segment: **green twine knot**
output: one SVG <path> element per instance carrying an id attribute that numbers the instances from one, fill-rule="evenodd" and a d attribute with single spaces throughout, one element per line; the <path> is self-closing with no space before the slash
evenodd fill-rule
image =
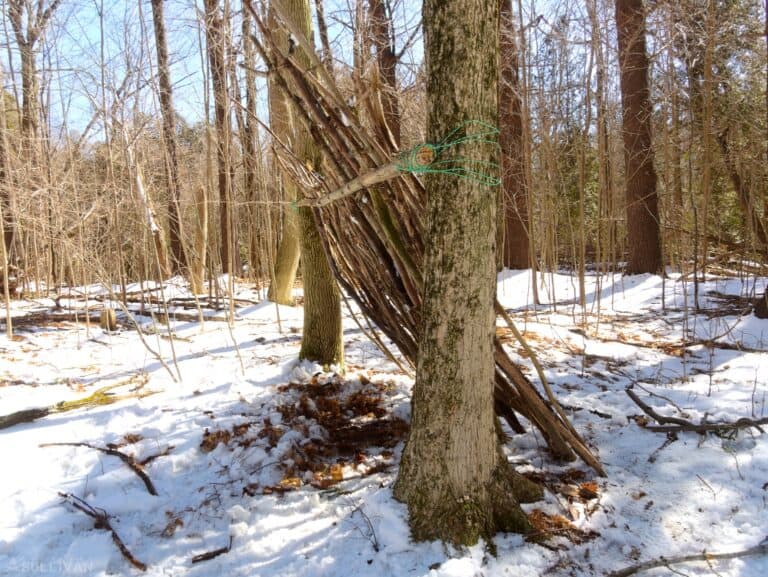
<path id="1" fill-rule="evenodd" d="M 451 148 L 464 143 L 475 143 L 486 144 L 497 147 L 499 130 L 495 127 L 482 121 L 469 120 L 456 127 L 440 143 L 423 143 L 401 154 L 396 167 L 400 170 L 419 174 L 426 173 L 434 173 L 449 174 L 474 181 L 486 186 L 495 187 L 501 183 L 499 176 L 500 168 L 497 163 L 469 158 L 450 156 Z M 463 136 L 456 138 L 457 134 L 464 132 Z"/>

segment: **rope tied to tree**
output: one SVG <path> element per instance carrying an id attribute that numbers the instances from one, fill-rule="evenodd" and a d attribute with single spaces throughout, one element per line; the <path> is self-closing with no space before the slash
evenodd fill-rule
<path id="1" fill-rule="evenodd" d="M 485 144 L 498 147 L 499 130 L 490 124 L 476 120 L 468 120 L 456 127 L 440 143 L 422 143 L 401 154 L 396 165 L 398 170 L 417 174 L 434 173 L 447 174 L 474 181 L 486 186 L 495 187 L 501 183 L 499 176 L 500 168 L 498 163 L 457 156 L 450 156 L 450 152 L 458 145 L 469 143 Z"/>

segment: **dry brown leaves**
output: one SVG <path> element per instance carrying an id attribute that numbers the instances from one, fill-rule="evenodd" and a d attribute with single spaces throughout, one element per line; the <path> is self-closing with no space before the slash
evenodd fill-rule
<path id="1" fill-rule="evenodd" d="M 534 530 L 526 536 L 526 541 L 533 542 L 541 544 L 556 537 L 562 537 L 570 541 L 575 544 L 579 544 L 593 539 L 600 535 L 596 532 L 583 530 L 576 527 L 567 519 L 561 515 L 551 515 L 544 512 L 539 509 L 535 509 L 527 516 Z"/>

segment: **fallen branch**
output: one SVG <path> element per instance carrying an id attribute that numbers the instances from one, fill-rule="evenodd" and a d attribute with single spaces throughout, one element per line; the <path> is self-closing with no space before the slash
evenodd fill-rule
<path id="1" fill-rule="evenodd" d="M 107 405 L 129 398 L 142 398 L 155 393 L 156 391 L 135 392 L 148 381 L 147 375 L 142 375 L 142 379 L 138 386 L 131 393 L 124 395 L 115 395 L 107 391 L 133 383 L 135 376 L 125 381 L 100 388 L 87 397 L 70 401 L 63 401 L 48 407 L 41 407 L 22 410 L 0 417 L 0 430 L 14 426 L 18 424 L 29 423 L 49 415 L 68 411 L 83 408 Z"/>
<path id="2" fill-rule="evenodd" d="M 19 424 L 32 422 L 40 418 L 47 416 L 51 412 L 51 408 L 33 408 L 12 413 L 4 416 L 0 416 L 0 429 L 8 428 Z"/>
<path id="3" fill-rule="evenodd" d="M 694 432 L 700 434 L 704 434 L 708 432 L 725 433 L 746 428 L 755 428 L 764 433 L 761 425 L 768 425 L 768 417 L 757 420 L 746 418 L 741 418 L 734 422 L 706 423 L 697 424 L 678 417 L 669 417 L 660 414 L 640 399 L 638 395 L 629 386 L 625 392 L 641 410 L 660 424 L 660 426 L 648 425 L 642 427 L 654 432 L 674 433 L 679 432 Z"/>
<path id="4" fill-rule="evenodd" d="M 197 555 L 192 558 L 192 564 L 212 559 L 228 552 L 231 550 L 233 538 L 230 534 L 228 545 L 214 550 Z"/>
<path id="5" fill-rule="evenodd" d="M 158 495 L 157 491 L 148 475 L 142 470 L 141 466 L 137 463 L 133 457 L 115 449 L 101 447 L 83 442 L 61 442 L 59 443 L 45 443 L 38 446 L 42 448 L 54 446 L 66 446 L 85 447 L 99 451 L 106 454 L 120 458 L 144 483 L 149 493 L 154 496 Z"/>
<path id="6" fill-rule="evenodd" d="M 90 517 L 94 519 L 94 527 L 106 530 L 110 532 L 114 543 L 118 548 L 125 559 L 135 567 L 142 571 L 146 571 L 147 566 L 136 558 L 125 545 L 109 522 L 109 515 L 102 509 L 94 507 L 82 499 L 71 494 L 59 492 L 59 495 L 75 508 Z"/>
<path id="7" fill-rule="evenodd" d="M 768 538 L 761 543 L 753 547 L 744 550 L 728 553 L 709 553 L 703 550 L 701 553 L 674 557 L 661 557 L 609 573 L 609 577 L 627 577 L 636 573 L 659 567 L 666 566 L 694 561 L 707 561 L 724 560 L 759 555 L 763 555 L 768 553 Z"/>

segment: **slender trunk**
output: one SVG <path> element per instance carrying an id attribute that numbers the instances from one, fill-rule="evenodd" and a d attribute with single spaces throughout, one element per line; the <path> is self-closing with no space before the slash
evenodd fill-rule
<path id="1" fill-rule="evenodd" d="M 326 69 L 331 77 L 334 77 L 333 55 L 331 50 L 323 0 L 315 0 L 315 3 L 319 34 L 321 42 L 322 51 L 321 60 Z"/>
<path id="2" fill-rule="evenodd" d="M 654 166 L 651 136 L 651 104 L 648 75 L 649 67 L 645 38 L 645 14 L 642 0 L 616 0 L 616 20 L 619 55 L 625 165 L 628 260 L 627 269 L 628 274 L 661 272 L 662 262 L 657 191 L 657 178 Z"/>
<path id="3" fill-rule="evenodd" d="M 159 269 L 158 274 L 160 280 L 164 280 L 170 275 L 171 271 L 167 256 L 167 248 L 162 228 L 159 226 L 152 200 L 145 187 L 141 169 L 135 158 L 133 147 L 129 142 L 127 135 L 124 135 L 124 142 L 126 146 L 126 155 L 127 163 L 133 177 L 138 202 L 146 220 L 146 225 L 150 232 L 154 245 L 156 261 Z M 151 263 L 155 259 L 150 259 Z"/>
<path id="4" fill-rule="evenodd" d="M 239 255 L 237 247 L 233 198 L 233 171 L 231 159 L 231 131 L 229 113 L 229 95 L 227 78 L 226 49 L 227 43 L 225 17 L 220 8 L 218 0 L 204 0 L 205 8 L 206 38 L 210 71 L 214 97 L 214 103 L 218 173 L 220 236 L 219 252 L 223 271 L 230 274 L 236 273 L 239 269 Z"/>
<path id="5" fill-rule="evenodd" d="M 375 50 L 378 73 L 381 80 L 379 93 L 385 124 L 389 139 L 396 149 L 400 146 L 401 139 L 401 127 L 400 110 L 397 90 L 395 42 L 394 35 L 392 30 L 391 15 L 387 13 L 387 3 L 383 0 L 369 0 L 369 15 L 372 39 Z"/>
<path id="6" fill-rule="evenodd" d="M 22 79 L 22 97 L 21 132 L 25 149 L 30 159 L 35 147 L 35 139 L 38 132 L 38 100 L 37 95 L 38 89 L 35 50 L 27 43 L 19 45 Z"/>
<path id="7" fill-rule="evenodd" d="M 197 220 L 195 230 L 194 251 L 190 263 L 190 276 L 192 288 L 195 294 L 202 294 L 205 276 L 205 269 L 207 252 L 208 234 L 208 215 L 207 188 L 205 184 L 201 184 L 196 190 L 195 204 Z"/>
<path id="8" fill-rule="evenodd" d="M 426 177 L 427 197 L 422 322 L 416 378 L 412 404 L 412 424 L 394 491 L 397 498 L 408 505 L 412 535 L 417 540 L 440 539 L 458 545 L 474 544 L 480 537 L 490 538 L 498 530 L 521 532 L 530 529 L 527 519 L 517 503 L 522 491 L 498 446 L 493 408 L 494 372 L 496 195 L 478 182 L 435 173 Z M 496 124 L 497 112 L 499 4 L 497 0 L 424 0 L 429 142 L 438 142 L 469 117 Z M 464 157 L 487 162 L 497 162 L 496 148 L 469 140 L 456 152 Z"/>
<path id="9" fill-rule="evenodd" d="M 500 71 L 499 94 L 499 139 L 501 158 L 502 184 L 501 188 L 502 202 L 502 220 L 503 244 L 499 243 L 502 265 L 512 269 L 524 269 L 530 266 L 530 241 L 528 231 L 528 184 L 525 168 L 525 149 L 523 143 L 523 122 L 517 41 L 511 4 L 511 0 L 500 0 Z"/>
<path id="10" fill-rule="evenodd" d="M 701 194 L 701 225 L 703 232 L 701 236 L 702 276 L 705 280 L 708 261 L 709 217 L 709 206 L 712 193 L 712 181 L 711 168 L 713 153 L 712 135 L 713 123 L 713 73 L 712 69 L 714 45 L 714 3 L 710 0 L 706 4 L 705 42 L 703 68 L 703 80 L 701 100 L 702 104 L 701 123 L 702 159 Z"/>
<path id="11" fill-rule="evenodd" d="M 187 268 L 188 264 L 182 241 L 182 225 L 180 215 L 180 201 L 181 191 L 179 175 L 177 146 L 175 131 L 175 113 L 173 105 L 173 96 L 169 68 L 163 9 L 163 0 L 151 0 L 157 57 L 159 92 L 163 122 L 163 135 L 166 151 L 166 160 L 165 165 L 168 190 L 168 219 L 170 255 L 172 260 L 172 273 L 178 273 Z"/>
<path id="12" fill-rule="evenodd" d="M 14 256 L 15 222 L 13 208 L 13 200 L 14 188 L 11 183 L 10 161 L 7 136 L 6 96 L 3 91 L 0 95 L 0 209 L 3 213 L 3 242 L 8 262 L 13 262 Z M 2 69 L 0 65 L 0 87 L 4 86 Z"/>
<path id="13" fill-rule="evenodd" d="M 768 231 L 766 231 L 765 224 L 760 218 L 754 201 L 750 192 L 749 188 L 742 178 L 732 154 L 728 140 L 728 132 L 727 130 L 718 135 L 718 139 L 725 165 L 730 179 L 737 196 L 742 214 L 749 230 L 754 236 L 757 242 L 759 250 L 764 253 L 768 253 Z"/>
<path id="14" fill-rule="evenodd" d="M 301 350 L 298 357 L 327 365 L 336 365 L 343 369 L 343 349 L 340 292 L 332 273 L 317 228 L 318 224 L 311 208 L 302 206 L 299 211 L 302 276 L 304 291 L 304 321 Z M 311 15 L 309 0 L 272 0 L 278 3 L 283 17 L 311 44 L 312 32 Z M 319 167 L 320 161 L 314 142 L 306 128 L 291 111 L 293 140 L 293 150 L 308 166 Z M 309 70 L 309 55 L 300 48 L 296 48 L 294 56 L 305 70 Z"/>
<path id="15" fill-rule="evenodd" d="M 249 265 L 254 278 L 259 272 L 266 269 L 261 249 L 261 237 L 266 235 L 263 214 L 265 207 L 262 203 L 261 191 L 263 187 L 258 175 L 262 174 L 257 115 L 256 61 L 252 33 L 252 22 L 249 10 L 244 10 L 242 16 L 242 35 L 246 98 L 243 130 L 241 137 L 243 148 L 243 166 L 245 189 L 245 195 L 248 200 L 250 229 L 249 247 Z"/>

